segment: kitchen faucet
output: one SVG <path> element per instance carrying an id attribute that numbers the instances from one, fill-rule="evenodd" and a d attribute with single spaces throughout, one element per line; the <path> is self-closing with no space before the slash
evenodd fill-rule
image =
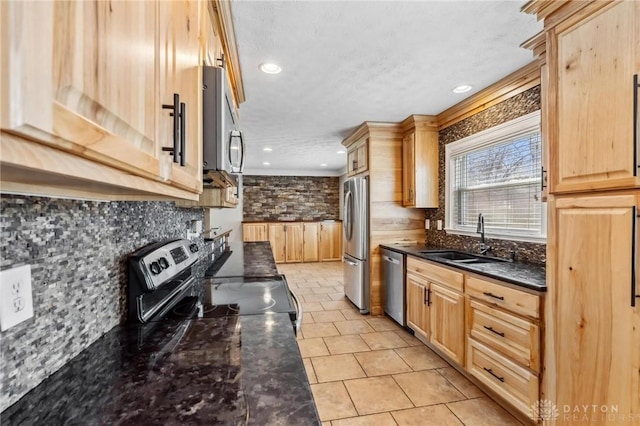
<path id="1" fill-rule="evenodd" d="M 485 255 L 487 253 L 491 250 L 491 246 L 485 244 L 485 233 L 484 218 L 482 213 L 481 212 L 478 216 L 477 228 L 476 232 L 480 234 L 481 236 L 480 253 L 481 255 Z"/>

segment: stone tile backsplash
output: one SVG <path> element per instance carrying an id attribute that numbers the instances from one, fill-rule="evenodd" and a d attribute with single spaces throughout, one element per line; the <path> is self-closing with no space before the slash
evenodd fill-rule
<path id="1" fill-rule="evenodd" d="M 243 176 L 243 221 L 274 221 L 339 220 L 339 177 L 282 176 Z"/>
<path id="2" fill-rule="evenodd" d="M 126 315 L 127 255 L 135 250 L 151 242 L 169 238 L 184 238 L 189 220 L 204 220 L 203 209 L 179 209 L 171 202 L 99 202 L 10 195 L 0 197 L 0 267 L 4 269 L 27 264 L 31 265 L 34 317 L 1 333 L 1 354 L 0 411 L 5 409 L 109 330 L 123 321 Z M 201 236 L 196 240 L 204 252 L 204 242 Z"/>
<path id="3" fill-rule="evenodd" d="M 437 220 L 445 221 L 445 145 L 474 134 L 530 113 L 540 109 L 540 85 L 526 91 L 439 131 L 439 209 L 427 209 L 425 217 L 431 221 L 431 229 L 426 231 L 426 242 L 430 245 L 444 246 L 467 251 L 478 251 L 479 237 L 473 237 L 458 235 L 448 234 L 443 230 L 437 230 L 435 225 Z M 529 243 L 494 239 L 487 239 L 487 243 L 493 247 L 491 255 L 508 258 L 511 250 L 515 251 L 517 260 L 538 264 L 546 263 L 546 244 Z"/>

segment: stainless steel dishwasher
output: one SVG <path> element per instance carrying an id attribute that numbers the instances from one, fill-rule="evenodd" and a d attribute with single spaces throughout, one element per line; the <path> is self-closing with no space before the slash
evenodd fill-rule
<path id="1" fill-rule="evenodd" d="M 406 306 L 405 283 L 405 255 L 400 253 L 382 248 L 381 250 L 382 266 L 382 279 L 384 311 L 402 326 L 406 326 Z"/>

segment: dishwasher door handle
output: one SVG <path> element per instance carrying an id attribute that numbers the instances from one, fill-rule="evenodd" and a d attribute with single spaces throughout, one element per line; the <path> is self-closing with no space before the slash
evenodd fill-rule
<path id="1" fill-rule="evenodd" d="M 384 260 L 393 264 L 395 264 L 399 265 L 400 263 L 400 261 L 392 258 L 388 256 L 383 255 L 382 257 L 383 259 Z"/>

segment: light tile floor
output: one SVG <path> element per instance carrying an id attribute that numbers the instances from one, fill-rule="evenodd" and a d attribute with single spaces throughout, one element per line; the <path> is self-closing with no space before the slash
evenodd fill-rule
<path id="1" fill-rule="evenodd" d="M 324 426 L 330 426 L 445 425 L 489 426 L 522 424 L 489 398 L 485 394 L 436 354 L 386 316 L 363 315 L 344 297 L 342 264 L 336 261 L 324 263 L 280 264 L 277 269 L 286 276 L 291 289 L 301 298 L 304 311 L 302 330 L 298 337 L 298 342 L 319 414 Z"/>

